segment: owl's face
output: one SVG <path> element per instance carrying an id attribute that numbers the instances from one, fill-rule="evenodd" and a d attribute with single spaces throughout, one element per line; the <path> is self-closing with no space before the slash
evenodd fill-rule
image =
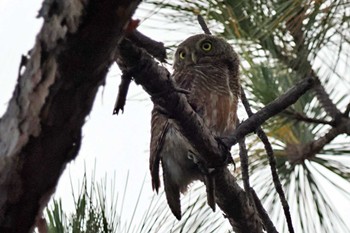
<path id="1" fill-rule="evenodd" d="M 229 61 L 237 59 L 237 55 L 232 48 L 225 40 L 215 36 L 204 34 L 198 34 L 200 35 L 195 35 L 188 38 L 179 45 L 177 49 L 175 54 L 174 65 L 175 70 L 186 67 L 195 65 L 199 65 L 207 63 L 218 63 L 224 61 Z"/>

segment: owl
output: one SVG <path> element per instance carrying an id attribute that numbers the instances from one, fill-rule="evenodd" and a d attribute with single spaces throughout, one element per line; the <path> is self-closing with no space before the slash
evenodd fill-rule
<path id="1" fill-rule="evenodd" d="M 174 61 L 174 71 L 172 77 L 178 87 L 189 91 L 186 95 L 189 103 L 197 114 L 203 119 L 204 123 L 212 132 L 215 137 L 223 137 L 232 133 L 235 128 L 237 116 L 236 113 L 240 89 L 239 76 L 239 60 L 238 56 L 231 46 L 223 39 L 212 35 L 204 34 L 198 34 L 188 38 L 179 45 L 176 51 Z M 151 130 L 150 157 L 150 170 L 152 178 L 152 188 L 158 192 L 160 186 L 159 169 L 160 163 L 162 167 L 164 187 L 168 204 L 172 212 L 177 219 L 181 220 L 181 214 L 180 193 L 185 193 L 188 187 L 193 181 L 198 180 L 204 182 L 207 187 L 207 193 L 208 203 L 212 208 L 215 207 L 213 185 L 211 181 L 210 174 L 204 171 L 194 159 L 198 153 L 182 134 L 177 125 L 173 120 L 168 118 L 164 112 L 158 110 L 156 105 L 152 111 Z"/>

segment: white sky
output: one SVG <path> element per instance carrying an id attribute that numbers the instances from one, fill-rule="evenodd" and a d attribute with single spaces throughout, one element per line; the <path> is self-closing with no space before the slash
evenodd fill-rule
<path id="1" fill-rule="evenodd" d="M 129 171 L 129 183 L 124 211 L 130 215 L 133 209 L 144 177 L 146 181 L 140 206 L 148 206 L 152 193 L 148 168 L 148 157 L 150 122 L 150 113 L 152 104 L 148 97 L 139 86 L 132 84 L 129 91 L 129 98 L 126 105 L 124 114 L 116 116 L 112 114 L 120 80 L 120 74 L 117 68 L 113 66 L 107 78 L 105 87 L 101 88 L 94 103 L 94 107 L 84 127 L 82 148 L 76 160 L 70 163 L 60 180 L 55 196 L 63 199 L 63 206 L 65 210 L 70 210 L 74 207 L 71 192 L 70 176 L 74 186 L 78 189 L 78 181 L 83 180 L 84 166 L 88 174 L 95 168 L 97 181 L 103 178 L 107 174 L 110 179 L 115 175 L 116 191 L 122 195 L 128 171 Z M 39 31 L 43 20 L 35 18 L 42 2 L 38 0 L 33 1 L 15 0 L 0 0 L 0 116 L 4 113 L 15 86 L 20 58 L 24 54 L 33 47 L 36 35 Z M 156 20 L 158 26 L 160 22 L 155 19 L 148 19 L 148 15 L 141 11 L 136 13 L 136 18 L 144 20 L 138 29 L 153 38 L 162 41 L 181 40 L 196 32 L 174 31 L 174 32 L 151 29 Z M 140 208 L 139 216 L 143 214 L 144 208 Z"/>

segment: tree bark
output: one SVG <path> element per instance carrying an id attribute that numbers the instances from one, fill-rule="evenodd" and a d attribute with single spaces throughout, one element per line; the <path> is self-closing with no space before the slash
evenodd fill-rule
<path id="1" fill-rule="evenodd" d="M 33 230 L 36 219 L 40 219 L 43 210 L 50 198 L 67 163 L 76 157 L 80 147 L 81 139 L 81 130 L 87 116 L 91 110 L 98 87 L 103 84 L 118 43 L 123 36 L 123 29 L 139 4 L 138 0 L 127 1 L 99 0 L 84 1 L 78 0 L 46 0 L 39 14 L 45 21 L 36 39 L 35 47 L 30 51 L 30 57 L 25 65 L 25 71 L 19 75 L 16 87 L 6 112 L 0 120 L 0 232 L 28 232 Z"/>

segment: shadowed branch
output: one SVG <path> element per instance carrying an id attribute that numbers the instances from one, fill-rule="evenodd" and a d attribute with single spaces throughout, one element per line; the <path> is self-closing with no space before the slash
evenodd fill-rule
<path id="1" fill-rule="evenodd" d="M 216 167 L 218 171 L 215 175 L 216 188 L 215 193 L 217 199 L 217 203 L 224 212 L 236 232 L 262 232 L 262 227 L 260 218 L 247 196 L 245 191 L 240 188 L 235 179 L 225 165 L 229 155 L 229 148 L 239 140 L 249 133 L 253 132 L 265 121 L 283 110 L 295 102 L 303 94 L 312 87 L 313 81 L 311 78 L 303 80 L 296 85 L 283 95 L 252 116 L 241 124 L 231 136 L 223 139 L 228 147 L 217 141 L 205 125 L 203 121 L 193 110 L 187 101 L 186 96 L 177 90 L 174 83 L 170 77 L 169 72 L 163 67 L 158 65 L 147 52 L 133 45 L 130 40 L 124 38 L 119 47 L 118 60 L 127 68 L 126 72 L 130 73 L 133 77 L 136 83 L 142 85 L 144 89 L 152 98 L 153 103 L 161 107 L 170 119 L 171 117 L 179 126 L 181 131 L 199 153 L 200 159 L 207 167 Z"/>

